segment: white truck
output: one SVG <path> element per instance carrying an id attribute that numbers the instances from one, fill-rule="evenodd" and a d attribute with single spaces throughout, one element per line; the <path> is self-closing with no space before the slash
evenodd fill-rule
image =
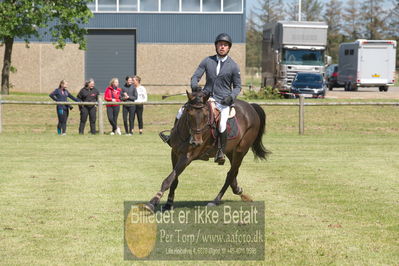
<path id="1" fill-rule="evenodd" d="M 393 40 L 366 40 L 360 39 L 350 43 L 341 43 L 339 50 L 338 79 L 338 83 L 343 84 L 346 91 L 356 91 L 360 87 L 379 87 L 379 91 L 388 91 L 388 86 L 395 84 L 395 71 L 396 49 L 397 43 Z"/>
<path id="2" fill-rule="evenodd" d="M 290 92 L 291 84 L 297 72 L 308 72 L 319 73 L 324 75 L 326 62 L 325 52 L 327 41 L 327 31 L 328 27 L 324 22 L 292 21 L 280 21 L 266 24 L 263 31 L 262 56 L 262 86 L 271 86 L 279 89 L 282 94 Z"/>

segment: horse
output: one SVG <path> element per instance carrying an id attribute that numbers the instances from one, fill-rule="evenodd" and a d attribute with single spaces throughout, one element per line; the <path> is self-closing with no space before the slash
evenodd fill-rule
<path id="1" fill-rule="evenodd" d="M 196 92 L 190 93 L 186 91 L 188 100 L 184 107 L 184 111 L 180 119 L 175 121 L 175 125 L 171 131 L 170 138 L 172 168 L 172 172 L 163 180 L 160 191 L 146 204 L 146 208 L 154 212 L 164 193 L 170 188 L 167 201 L 162 210 L 169 210 L 173 208 L 175 192 L 179 182 L 178 177 L 191 162 L 195 160 L 208 160 L 216 155 L 217 149 L 216 141 L 212 134 L 211 130 L 216 128 L 216 123 L 213 116 L 210 103 L 208 101 L 209 97 L 202 92 Z M 228 187 L 230 186 L 234 194 L 239 195 L 243 201 L 252 201 L 251 198 L 243 193 L 243 189 L 238 185 L 237 180 L 238 171 L 244 157 L 251 147 L 256 159 L 265 160 L 270 152 L 263 146 L 262 139 L 265 131 L 266 121 L 266 114 L 262 108 L 257 104 L 250 104 L 244 101 L 237 99 L 234 104 L 239 131 L 237 138 L 228 140 L 225 150 L 225 154 L 230 162 L 230 169 L 227 174 L 224 185 L 213 201 L 208 203 L 208 206 L 215 206 L 221 203 L 221 200 Z"/>

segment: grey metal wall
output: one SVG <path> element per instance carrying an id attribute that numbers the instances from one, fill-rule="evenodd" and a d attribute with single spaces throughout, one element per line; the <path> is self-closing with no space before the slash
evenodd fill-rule
<path id="1" fill-rule="evenodd" d="M 102 28 L 120 28 L 137 29 L 137 39 L 139 43 L 212 43 L 216 35 L 222 32 L 229 33 L 232 37 L 234 42 L 239 43 L 245 43 L 245 14 L 168 14 L 156 13 L 158 14 L 140 13 L 96 13 L 87 26 L 87 28 L 99 29 Z"/>
<path id="2" fill-rule="evenodd" d="M 100 91 L 104 91 L 112 77 L 118 77 L 121 87 L 123 85 L 124 79 L 127 75 L 134 75 L 136 72 L 136 38 L 134 30 L 89 30 L 87 37 L 87 50 L 85 54 L 85 79 L 94 78 L 97 87 Z"/>
<path id="3" fill-rule="evenodd" d="M 86 26 L 89 29 L 137 29 L 137 42 L 142 43 L 212 43 L 216 35 L 222 32 L 230 33 L 234 43 L 245 43 L 245 12 L 242 14 L 187 14 L 176 13 L 172 14 L 158 13 L 95 13 L 94 16 Z M 53 42 L 51 35 L 44 36 L 45 29 L 40 31 L 43 35 L 41 41 L 34 37 L 28 39 L 33 42 Z M 23 41 L 23 39 L 16 39 L 17 43 Z"/>

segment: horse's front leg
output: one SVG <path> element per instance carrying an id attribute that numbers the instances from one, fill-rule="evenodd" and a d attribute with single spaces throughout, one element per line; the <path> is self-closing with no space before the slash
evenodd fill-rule
<path id="1" fill-rule="evenodd" d="M 175 191 L 178 185 L 178 177 L 176 177 L 171 186 L 169 190 L 169 193 L 168 198 L 166 204 L 162 206 L 162 210 L 164 211 L 171 210 L 173 207 L 174 197 Z M 178 156 L 172 150 L 171 153 L 172 168 L 175 168 L 176 165 L 178 160 Z"/>
<path id="2" fill-rule="evenodd" d="M 169 194 L 168 197 L 166 204 L 162 206 L 162 211 L 167 211 L 172 209 L 173 207 L 175 192 L 176 189 L 178 185 L 179 180 L 178 177 L 176 177 L 171 186 L 169 190 Z"/>
<path id="3" fill-rule="evenodd" d="M 169 189 L 172 184 L 183 171 L 189 164 L 191 162 L 187 157 L 186 155 L 180 155 L 178 158 L 177 162 L 173 170 L 168 176 L 168 177 L 164 179 L 161 186 L 161 190 L 158 192 L 156 194 L 149 202 L 147 205 L 153 212 L 159 203 L 165 191 Z"/>

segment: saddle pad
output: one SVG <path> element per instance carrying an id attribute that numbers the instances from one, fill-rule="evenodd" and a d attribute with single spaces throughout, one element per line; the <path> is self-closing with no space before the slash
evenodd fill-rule
<path id="1" fill-rule="evenodd" d="M 226 129 L 228 134 L 227 138 L 230 139 L 235 139 L 239 134 L 239 128 L 238 126 L 236 117 L 232 117 L 234 118 L 229 118 L 227 122 L 227 129 Z M 217 135 L 217 129 L 212 129 L 212 134 L 215 139 L 216 139 Z M 218 128 L 218 125 L 217 126 Z"/>
<path id="2" fill-rule="evenodd" d="M 228 139 L 233 139 L 237 137 L 239 133 L 239 128 L 238 126 L 236 117 L 235 116 L 233 117 L 228 119 L 227 124 L 228 135 Z"/>

